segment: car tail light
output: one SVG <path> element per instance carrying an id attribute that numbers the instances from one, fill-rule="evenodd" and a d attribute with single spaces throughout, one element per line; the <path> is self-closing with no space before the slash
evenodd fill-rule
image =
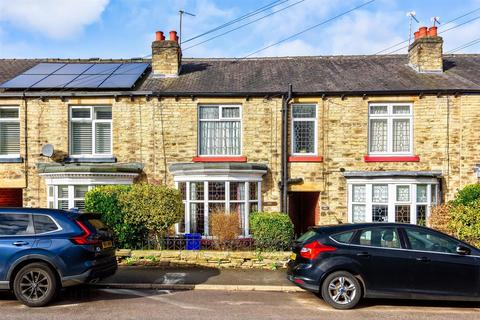
<path id="1" fill-rule="evenodd" d="M 312 260 L 316 258 L 320 253 L 327 252 L 331 252 L 336 250 L 336 248 L 331 246 L 324 245 L 317 241 L 312 242 L 304 245 L 300 252 L 300 256 L 304 258 Z"/>
<path id="2" fill-rule="evenodd" d="M 93 240 L 89 238 L 92 234 L 90 230 L 80 221 L 75 221 L 80 228 L 82 229 L 83 233 L 82 235 L 72 237 L 72 238 L 69 239 L 75 244 L 80 245 L 95 245 L 100 243 L 100 241 L 98 240 Z"/>

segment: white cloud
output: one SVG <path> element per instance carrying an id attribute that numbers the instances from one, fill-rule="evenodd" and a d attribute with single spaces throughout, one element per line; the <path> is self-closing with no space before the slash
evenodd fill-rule
<path id="1" fill-rule="evenodd" d="M 25 30 L 39 33 L 53 39 L 63 39 L 81 32 L 87 26 L 97 21 L 110 0 L 15 0 L 0 0 L 0 21 L 7 22 L 16 27 Z"/>

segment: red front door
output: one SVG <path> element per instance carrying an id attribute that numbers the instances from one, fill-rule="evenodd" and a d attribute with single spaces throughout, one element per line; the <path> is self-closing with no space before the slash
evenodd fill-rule
<path id="1" fill-rule="evenodd" d="M 22 189 L 18 188 L 13 189 L 13 188 L 6 189 L 2 188 L 0 188 L 0 207 L 22 207 L 23 205 Z"/>

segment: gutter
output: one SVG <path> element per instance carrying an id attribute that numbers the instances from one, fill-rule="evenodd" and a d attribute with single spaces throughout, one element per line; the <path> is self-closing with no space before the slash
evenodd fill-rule
<path id="1" fill-rule="evenodd" d="M 287 204 L 288 198 L 288 109 L 289 103 L 292 98 L 292 84 L 289 84 L 288 89 L 287 96 L 283 95 L 282 98 L 282 131 L 281 133 L 282 143 L 281 147 L 282 153 L 281 165 L 282 163 L 281 174 L 280 188 L 281 194 L 281 212 L 288 213 L 288 208 Z"/>

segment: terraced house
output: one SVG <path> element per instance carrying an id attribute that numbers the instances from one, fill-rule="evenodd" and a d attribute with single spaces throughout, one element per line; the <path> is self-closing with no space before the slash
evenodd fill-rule
<path id="1" fill-rule="evenodd" d="M 480 55 L 447 55 L 442 52 L 443 41 L 434 28 L 420 30 L 406 55 L 370 56 L 332 56 L 231 59 L 183 59 L 176 33 L 171 31 L 169 41 L 159 31 L 153 44 L 151 59 L 101 60 L 7 59 L 0 62 L 0 205 L 64 208 L 83 207 L 85 192 L 96 185 L 133 183 L 144 181 L 175 185 L 182 191 L 185 205 L 185 220 L 175 228 L 177 233 L 196 232 L 209 236 L 209 213 L 219 210 L 240 215 L 244 237 L 249 235 L 248 216 L 253 211 L 289 211 L 298 233 L 310 225 L 343 222 L 376 221 L 396 221 L 423 224 L 433 205 L 452 198 L 459 187 L 478 181 L 480 156 Z"/>

